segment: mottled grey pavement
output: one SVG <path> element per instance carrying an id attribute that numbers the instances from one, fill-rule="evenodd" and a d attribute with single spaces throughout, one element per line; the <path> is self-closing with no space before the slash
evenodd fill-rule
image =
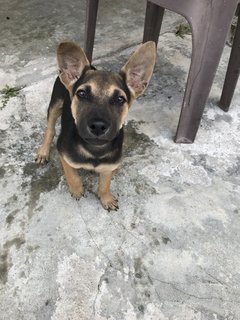
<path id="1" fill-rule="evenodd" d="M 176 130 L 191 54 L 191 35 L 186 35 L 183 39 L 175 35 L 176 26 L 184 21 L 182 17 L 168 12 L 165 17 L 159 43 L 157 62 L 152 81 L 146 93 L 132 107 L 127 125 L 122 168 L 112 181 L 112 193 L 119 194 L 119 211 L 109 213 L 103 209 L 96 197 L 97 177 L 91 173 L 81 172 L 88 195 L 78 203 L 69 196 L 54 143 L 50 163 L 44 167 L 38 167 L 34 162 L 35 153 L 42 139 L 42 134 L 46 124 L 46 112 L 53 84 L 57 71 L 54 53 L 57 42 L 67 39 L 83 42 L 84 31 L 85 1 L 71 1 L 0 0 L 0 90 L 7 85 L 12 87 L 25 86 L 16 97 L 12 97 L 0 111 L 0 178 L 0 320 L 7 320 L 185 320 L 240 320 L 240 314 L 240 137 L 240 89 L 238 85 L 229 113 L 225 113 L 216 107 L 221 91 L 230 49 L 226 46 L 194 145 L 176 145 L 172 140 Z M 101 0 L 94 53 L 94 64 L 99 68 L 119 70 L 135 46 L 142 38 L 145 4 L 143 0 L 119 1 Z"/>

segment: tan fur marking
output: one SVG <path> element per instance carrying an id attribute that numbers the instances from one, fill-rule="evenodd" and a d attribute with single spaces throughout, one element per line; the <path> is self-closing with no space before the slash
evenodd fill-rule
<path id="1" fill-rule="evenodd" d="M 83 195 L 84 191 L 81 179 L 76 169 L 75 169 L 67 163 L 62 155 L 60 155 L 60 159 L 64 170 L 64 174 L 68 184 L 71 195 L 77 199 L 81 199 L 79 198 Z"/>
<path id="2" fill-rule="evenodd" d="M 75 95 L 72 99 L 71 106 L 72 115 L 74 119 L 76 125 L 77 125 L 77 121 L 78 107 L 78 100 L 76 96 Z"/>
<path id="3" fill-rule="evenodd" d="M 123 107 L 123 110 L 121 115 L 120 130 L 123 126 L 123 123 L 124 125 L 126 119 L 128 115 L 129 107 L 126 103 Z"/>
<path id="4" fill-rule="evenodd" d="M 98 195 L 102 204 L 105 209 L 110 210 L 118 210 L 118 200 L 111 194 L 110 189 L 111 178 L 114 173 L 120 164 L 106 164 L 100 165 L 96 168 L 89 164 L 77 164 L 70 161 L 63 153 L 60 157 L 64 171 L 65 176 L 68 184 L 70 193 L 78 200 L 83 194 L 83 188 L 81 180 L 78 174 L 76 169 L 80 169 L 81 168 L 89 170 L 93 170 L 100 173 L 99 180 Z"/>
<path id="5" fill-rule="evenodd" d="M 75 169 L 83 169 L 97 172 L 98 173 L 109 171 L 113 171 L 117 169 L 119 167 L 120 163 L 112 164 L 100 164 L 99 166 L 95 167 L 91 164 L 86 164 L 76 163 L 72 161 L 64 154 L 62 154 L 62 157 L 68 165 Z"/>
<path id="6" fill-rule="evenodd" d="M 55 134 L 55 128 L 56 122 L 58 118 L 61 114 L 62 112 L 63 100 L 58 100 L 49 110 L 48 120 L 47 123 L 47 127 L 44 134 L 43 142 L 37 153 L 36 161 L 38 164 L 42 164 L 49 160 L 50 147 Z"/>
<path id="7" fill-rule="evenodd" d="M 85 84 L 85 85 L 89 85 L 91 87 L 91 91 L 93 95 L 98 96 L 99 96 L 100 92 L 99 91 L 99 85 L 94 81 L 90 81 L 86 83 Z"/>
<path id="8" fill-rule="evenodd" d="M 99 96 L 100 92 L 99 94 L 99 85 L 94 81 L 89 81 L 87 82 L 86 82 L 78 87 L 76 91 L 77 93 L 77 91 L 83 89 L 84 91 L 86 87 L 89 86 L 90 86 L 91 90 L 91 93 L 96 96 Z"/>
<path id="9" fill-rule="evenodd" d="M 99 157 L 101 159 L 108 157 L 111 157 L 112 156 L 112 152 L 111 151 Z"/>
<path id="10" fill-rule="evenodd" d="M 75 169 L 80 169 L 93 170 L 93 166 L 89 164 L 86 164 L 76 163 L 72 161 L 64 154 L 62 154 L 62 156 L 66 163 L 67 161 L 68 165 Z"/>
<path id="11" fill-rule="evenodd" d="M 90 159 L 94 158 L 94 156 L 82 146 L 79 146 L 78 150 L 80 154 L 86 158 L 87 159 L 88 158 L 92 158 Z"/>
<path id="12" fill-rule="evenodd" d="M 117 198 L 116 198 L 111 194 L 110 190 L 110 186 L 112 175 L 112 171 L 105 171 L 107 172 L 100 173 L 99 180 L 98 195 L 102 204 L 105 209 L 110 210 L 117 210 L 118 208 L 118 203 Z"/>
<path id="13" fill-rule="evenodd" d="M 119 163 L 113 164 L 102 164 L 98 166 L 95 168 L 95 172 L 101 173 L 105 173 L 106 172 L 111 171 L 111 172 L 115 170 L 120 166 L 120 161 Z"/>
<path id="14" fill-rule="evenodd" d="M 76 91 L 81 90 L 79 89 L 84 89 L 88 86 L 90 86 L 91 90 L 91 93 L 99 98 L 103 98 L 107 96 L 110 98 L 113 94 L 115 90 L 117 90 L 119 91 L 121 96 L 123 96 L 127 101 L 127 97 L 125 93 L 122 89 L 115 85 L 106 85 L 103 87 L 98 85 L 97 81 L 93 80 L 94 81 L 89 81 L 84 83 L 84 84 L 79 86 Z"/>
<path id="15" fill-rule="evenodd" d="M 123 106 L 123 110 L 121 115 L 120 124 L 119 128 L 121 129 L 123 125 L 124 124 L 127 117 L 130 106 L 130 105 L 126 102 Z M 113 95 L 115 90 L 119 91 L 121 96 L 123 96 L 127 102 L 127 99 L 127 97 L 124 91 L 122 90 L 118 87 L 114 85 L 110 85 L 108 89 L 107 88 L 107 93 L 110 97 L 111 96 Z"/>
<path id="16" fill-rule="evenodd" d="M 115 90 L 116 90 L 121 93 L 119 94 L 124 97 L 126 101 L 127 99 L 127 97 L 125 93 L 122 89 L 115 85 L 111 85 L 107 88 L 106 89 L 106 93 L 109 97 L 113 95 Z"/>

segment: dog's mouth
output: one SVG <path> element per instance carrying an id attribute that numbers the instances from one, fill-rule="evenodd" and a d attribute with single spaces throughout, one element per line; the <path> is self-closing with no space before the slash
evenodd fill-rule
<path id="1" fill-rule="evenodd" d="M 110 141 L 105 139 L 101 139 L 96 137 L 97 138 L 88 138 L 83 140 L 89 145 L 98 146 L 104 146 L 110 142 Z"/>

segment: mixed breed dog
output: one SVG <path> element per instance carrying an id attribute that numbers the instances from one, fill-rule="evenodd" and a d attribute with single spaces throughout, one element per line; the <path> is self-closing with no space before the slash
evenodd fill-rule
<path id="1" fill-rule="evenodd" d="M 71 195 L 78 200 L 84 195 L 84 188 L 77 170 L 81 168 L 99 173 L 98 196 L 104 208 L 108 210 L 118 210 L 118 199 L 110 193 L 111 178 L 120 164 L 123 140 L 123 126 L 132 102 L 144 92 L 151 78 L 156 58 L 156 47 L 154 42 L 150 41 L 140 45 L 130 57 L 119 73 L 97 70 L 91 66 L 84 52 L 79 45 L 73 42 L 61 42 L 57 49 L 57 58 L 59 74 L 55 82 L 48 110 L 47 125 L 42 145 L 38 151 L 36 159 L 37 164 L 43 164 L 48 161 L 51 143 L 55 134 L 55 126 L 57 119 L 61 115 L 61 131 L 57 141 L 57 148 Z"/>

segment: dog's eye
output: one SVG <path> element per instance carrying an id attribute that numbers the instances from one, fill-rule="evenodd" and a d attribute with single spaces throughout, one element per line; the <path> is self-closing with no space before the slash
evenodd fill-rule
<path id="1" fill-rule="evenodd" d="M 81 89 L 82 90 L 78 90 L 77 93 L 78 98 L 82 99 L 86 99 L 87 98 L 87 94 L 86 91 Z"/>
<path id="2" fill-rule="evenodd" d="M 117 104 L 122 105 L 126 102 L 126 99 L 122 96 L 118 96 L 116 99 Z"/>

